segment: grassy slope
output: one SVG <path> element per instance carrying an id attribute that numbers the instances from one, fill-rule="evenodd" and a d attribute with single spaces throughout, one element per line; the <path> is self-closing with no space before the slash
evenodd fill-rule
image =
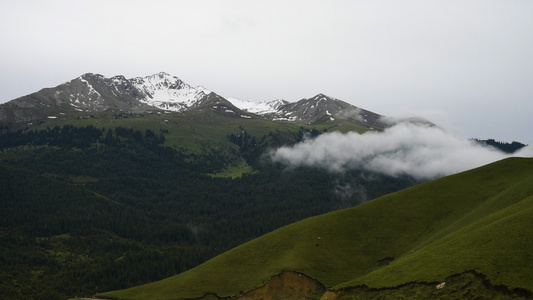
<path id="1" fill-rule="evenodd" d="M 240 134 L 239 126 L 243 124 L 249 135 L 259 138 L 271 132 L 277 131 L 291 135 L 301 127 L 323 130 L 344 132 L 355 131 L 362 133 L 369 130 L 359 125 L 346 121 L 338 121 L 317 125 L 309 125 L 286 122 L 272 121 L 257 117 L 251 119 L 243 118 L 233 118 L 218 114 L 209 110 L 201 110 L 184 113 L 175 113 L 151 114 L 145 113 L 143 117 L 134 117 L 115 119 L 115 112 L 102 112 L 97 114 L 96 118 L 82 119 L 77 119 L 78 115 L 68 115 L 55 119 L 48 119 L 30 129 L 45 129 L 49 127 L 69 125 L 82 126 L 92 125 L 100 128 L 113 129 L 120 126 L 143 131 L 150 129 L 157 133 L 161 130 L 168 130 L 168 134 L 165 134 L 167 146 L 182 147 L 193 153 L 201 153 L 204 146 L 219 149 L 237 148 L 226 137 L 230 134 Z"/>
<path id="2" fill-rule="evenodd" d="M 127 299 L 167 299 L 200 297 L 209 291 L 223 297 L 236 295 L 262 285 L 273 275 L 285 270 L 295 270 L 315 278 L 331 289 L 364 284 L 373 287 L 393 286 L 414 281 L 437 281 L 467 270 L 475 270 L 484 274 L 493 283 L 533 290 L 533 230 L 530 223 L 533 218 L 533 159 L 514 158 L 424 184 L 379 198 L 356 207 L 307 219 L 282 228 L 227 252 L 191 270 L 161 281 L 125 290 L 107 293 L 103 296 Z"/>
<path id="3" fill-rule="evenodd" d="M 294 139 L 294 134 L 302 127 L 309 129 L 315 128 L 321 132 L 325 130 L 330 131 L 349 132 L 354 131 L 362 133 L 369 129 L 348 121 L 337 121 L 314 125 L 301 124 L 267 120 L 260 117 L 249 118 L 228 117 L 209 110 L 199 110 L 185 113 L 144 113 L 142 117 L 125 114 L 126 118 L 115 118 L 115 112 L 110 111 L 97 113 L 95 118 L 79 118 L 83 116 L 88 117 L 86 113 L 64 115 L 56 119 L 48 119 L 29 128 L 40 130 L 50 127 L 67 125 L 82 126 L 92 125 L 96 127 L 114 130 L 117 127 L 131 128 L 143 132 L 148 129 L 158 134 L 165 129 L 166 146 L 181 148 L 190 153 L 201 154 L 205 151 L 214 150 L 228 157 L 231 161 L 226 170 L 212 176 L 234 178 L 239 177 L 246 173 L 253 173 L 252 168 L 237 155 L 239 147 L 231 142 L 226 136 L 232 134 L 239 135 L 241 131 L 240 126 L 244 123 L 246 132 L 250 135 L 260 139 L 271 132 L 278 132 L 289 140 Z M 24 128 L 14 126 L 14 130 Z"/>

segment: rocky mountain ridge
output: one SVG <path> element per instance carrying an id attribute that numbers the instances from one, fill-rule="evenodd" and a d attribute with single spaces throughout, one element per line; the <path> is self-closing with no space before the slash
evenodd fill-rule
<path id="1" fill-rule="evenodd" d="M 202 86 L 194 87 L 184 82 L 176 76 L 161 72 L 150 76 L 127 79 L 121 75 L 108 78 L 103 75 L 88 73 L 52 88 L 46 88 L 34 93 L 21 97 L 0 105 L 0 122 L 8 123 L 19 122 L 29 122 L 71 112 L 93 112 L 104 111 L 109 109 L 130 112 L 139 112 L 153 110 L 160 110 L 170 112 L 183 112 L 205 108 L 220 109 L 219 104 L 226 111 L 243 118 L 260 117 L 276 121 L 284 121 L 311 124 L 333 121 L 339 119 L 360 123 L 367 127 L 384 127 L 380 120 L 380 115 L 357 107 L 343 101 L 321 94 L 308 99 L 302 99 L 296 102 L 290 102 L 280 99 L 262 102 L 253 102 L 219 95 Z"/>

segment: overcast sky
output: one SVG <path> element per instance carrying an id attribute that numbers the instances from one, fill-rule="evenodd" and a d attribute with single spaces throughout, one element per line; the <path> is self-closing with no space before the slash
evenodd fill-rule
<path id="1" fill-rule="evenodd" d="M 37 91 L 42 88 L 55 86 L 88 72 L 101 74 L 105 76 L 123 75 L 128 78 L 148 75 L 164 71 L 194 86 L 201 85 L 219 94 L 254 101 L 281 99 L 295 101 L 322 93 L 383 115 L 419 114 L 428 117 L 461 137 L 494 138 L 500 141 L 533 143 L 533 0 L 389 1 L 272 1 L 201 1 L 108 1 L 48 1 L 6 0 L 0 2 L 0 103 Z"/>

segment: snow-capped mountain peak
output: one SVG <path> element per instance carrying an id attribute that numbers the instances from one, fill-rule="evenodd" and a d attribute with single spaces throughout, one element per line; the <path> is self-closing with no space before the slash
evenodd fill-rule
<path id="1" fill-rule="evenodd" d="M 135 87 L 145 95 L 145 96 L 140 99 L 143 103 L 165 110 L 176 111 L 181 111 L 190 107 L 210 93 L 210 91 L 204 87 L 193 87 L 184 82 L 177 77 L 162 72 L 150 76 L 133 78 L 129 80 Z"/>
<path id="2" fill-rule="evenodd" d="M 378 121 L 380 116 L 374 113 L 360 109 L 350 104 L 323 94 L 319 94 L 311 98 L 294 102 L 290 102 L 280 99 L 270 101 L 254 102 L 231 97 L 223 97 L 202 86 L 193 87 L 177 77 L 164 72 L 160 72 L 149 76 L 128 79 L 121 75 L 114 76 L 110 78 L 97 74 L 88 73 L 53 88 L 44 89 L 30 95 L 21 97 L 0 106 L 0 121 L 16 122 L 29 121 L 62 114 L 68 111 L 88 112 L 115 109 L 123 111 L 143 111 L 156 109 L 179 112 L 206 109 L 229 116 L 246 118 L 261 117 L 267 119 L 280 121 L 299 122 L 310 124 L 347 120 L 357 122 L 369 128 L 379 126 L 383 127 Z"/>

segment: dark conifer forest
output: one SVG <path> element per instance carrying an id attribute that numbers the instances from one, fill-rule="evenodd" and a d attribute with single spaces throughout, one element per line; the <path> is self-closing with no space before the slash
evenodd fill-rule
<path id="1" fill-rule="evenodd" d="M 301 128 L 290 137 L 273 132 L 260 137 L 227 135 L 228 140 L 238 145 L 238 155 L 256 170 L 234 179 L 212 176 L 232 162 L 224 152 L 207 148 L 200 153 L 190 153 L 183 148 L 164 146 L 166 131 L 140 130 L 122 127 L 107 128 L 65 126 L 37 130 L 5 131 L 0 136 L 0 293 L 3 299 L 65 299 L 76 296 L 91 296 L 98 292 L 120 289 L 158 280 L 187 270 L 231 248 L 283 226 L 304 218 L 352 206 L 414 184 L 411 178 L 394 178 L 354 171 L 339 176 L 314 168 L 287 169 L 271 162 L 263 155 L 269 148 L 317 136 L 319 131 Z"/>

